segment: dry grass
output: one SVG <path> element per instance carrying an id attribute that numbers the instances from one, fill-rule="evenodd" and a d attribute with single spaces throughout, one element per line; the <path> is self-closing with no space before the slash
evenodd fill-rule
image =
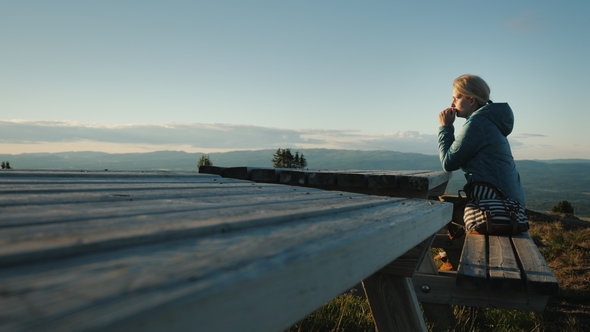
<path id="1" fill-rule="evenodd" d="M 544 315 L 551 321 L 562 322 L 566 326 L 574 328 L 569 331 L 590 331 L 590 223 L 581 223 L 575 220 L 569 220 L 562 217 L 549 215 L 547 218 L 533 223 L 530 233 L 542 252 L 560 284 L 560 296 L 551 299 Z M 556 327 L 555 331 L 563 331 Z"/>
<path id="2" fill-rule="evenodd" d="M 543 214 L 529 211 L 529 218 L 531 222 L 530 234 L 539 247 L 560 283 L 560 295 L 550 299 L 545 312 L 537 313 L 512 310 L 477 308 L 454 306 L 454 312 L 459 324 L 450 331 L 481 332 L 485 331 L 526 332 L 534 331 L 543 332 L 575 332 L 590 331 L 590 223 L 576 218 L 568 218 L 558 215 Z M 289 329 L 289 332 L 325 331 L 375 331 L 368 302 L 365 298 L 345 294 L 336 298 Z"/>
<path id="3" fill-rule="evenodd" d="M 290 328 L 285 332 L 301 332 L 316 331 L 329 332 L 346 331 L 373 332 L 375 330 L 369 303 L 364 297 L 356 296 L 351 293 L 347 293 L 339 296 L 329 302 Z"/>

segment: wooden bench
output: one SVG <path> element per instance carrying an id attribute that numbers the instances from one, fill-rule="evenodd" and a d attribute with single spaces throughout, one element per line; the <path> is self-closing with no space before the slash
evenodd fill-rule
<path id="1" fill-rule="evenodd" d="M 558 282 L 536 245 L 527 233 L 517 235 L 511 236 L 496 236 L 473 234 L 469 234 L 464 237 L 464 243 L 459 261 L 453 263 L 458 264 L 458 270 L 454 272 L 439 272 L 437 276 L 421 273 L 416 274 L 413 279 L 420 302 L 521 310 L 543 312 L 549 296 L 557 296 L 559 289 Z M 452 252 L 456 244 L 446 241 L 448 251 Z"/>

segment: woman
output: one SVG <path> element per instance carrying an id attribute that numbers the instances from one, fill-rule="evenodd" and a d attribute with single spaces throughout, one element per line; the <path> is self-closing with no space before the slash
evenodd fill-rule
<path id="1" fill-rule="evenodd" d="M 463 75 L 454 80 L 452 93 L 453 101 L 450 107 L 440 112 L 439 117 L 440 126 L 438 135 L 440 159 L 444 170 L 450 172 L 461 168 L 464 172 L 468 182 L 485 182 L 493 184 L 507 197 L 517 201 L 525 206 L 525 196 L 515 164 L 507 137 L 512 131 L 514 123 L 513 112 L 507 103 L 494 103 L 489 99 L 490 89 L 485 81 L 476 75 Z M 453 125 L 456 117 L 461 117 L 467 120 L 455 138 Z"/>

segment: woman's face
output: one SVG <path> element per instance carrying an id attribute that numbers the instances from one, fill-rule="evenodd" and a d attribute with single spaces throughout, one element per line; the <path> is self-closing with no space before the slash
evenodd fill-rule
<path id="1" fill-rule="evenodd" d="M 476 100 L 473 98 L 467 97 L 459 93 L 455 87 L 452 94 L 453 100 L 451 106 L 456 112 L 456 116 L 466 118 L 470 116 L 478 107 Z"/>

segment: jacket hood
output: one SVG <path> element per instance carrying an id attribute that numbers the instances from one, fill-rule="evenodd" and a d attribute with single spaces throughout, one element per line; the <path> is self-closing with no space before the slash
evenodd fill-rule
<path id="1" fill-rule="evenodd" d="M 473 118 L 481 116 L 486 118 L 493 122 L 499 129 L 504 136 L 508 136 L 512 132 L 514 125 L 514 116 L 512 111 L 510 107 L 507 103 L 489 103 L 477 110 L 472 114 L 470 118 Z"/>

